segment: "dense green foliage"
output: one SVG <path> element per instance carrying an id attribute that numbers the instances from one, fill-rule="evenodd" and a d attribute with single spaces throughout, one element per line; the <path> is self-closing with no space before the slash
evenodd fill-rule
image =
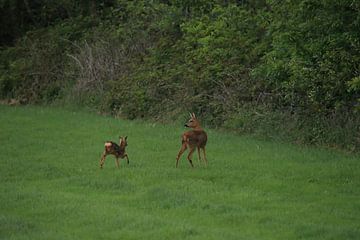
<path id="1" fill-rule="evenodd" d="M 178 125 L 168 125 L 115 119 L 82 112 L 42 107 L 11 107 L 0 105 L 0 239 L 198 239 L 267 239 L 325 239 L 350 240 L 359 238 L 360 208 L 360 168 L 358 156 L 311 148 L 258 140 L 232 134 L 208 130 L 209 140 L 207 149 L 208 167 L 200 166 L 195 153 L 194 160 L 195 168 L 191 169 L 183 155 L 179 168 L 175 168 L 175 157 L 180 147 L 180 135 L 184 129 Z M 118 135 L 129 135 L 127 151 L 130 159 L 130 165 L 121 160 L 120 169 L 115 169 L 114 157 L 108 156 L 103 170 L 99 170 L 99 162 L 105 140 L 117 140 Z"/>
<path id="2" fill-rule="evenodd" d="M 243 0 L 208 0 L 186 1 L 175 0 L 139 1 L 112 0 L 102 1 L 18 1 L 0 0 L 1 24 L 1 35 L 0 98 L 15 98 L 24 103 L 43 103 L 68 102 L 85 105 L 100 111 L 129 118 L 161 118 L 165 120 L 175 119 L 185 111 L 195 111 L 205 119 L 208 125 L 227 128 L 242 132 L 305 143 L 315 143 L 343 147 L 349 150 L 359 150 L 360 143 L 360 2 L 355 0 L 334 1 L 326 0 L 298 0 L 294 1 L 260 0 L 247 1 Z"/>

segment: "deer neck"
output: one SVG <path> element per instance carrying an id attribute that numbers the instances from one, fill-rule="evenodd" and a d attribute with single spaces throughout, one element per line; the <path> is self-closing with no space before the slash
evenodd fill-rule
<path id="1" fill-rule="evenodd" d="M 200 125 L 197 126 L 192 129 L 195 131 L 201 131 L 202 129 Z"/>

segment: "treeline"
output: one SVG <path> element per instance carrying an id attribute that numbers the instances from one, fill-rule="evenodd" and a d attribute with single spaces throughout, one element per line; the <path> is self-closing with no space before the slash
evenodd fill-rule
<path id="1" fill-rule="evenodd" d="M 22 103 L 48 104 L 69 102 L 90 107 L 99 111 L 129 118 L 150 118 L 167 121 L 175 119 L 189 111 L 197 112 L 208 126 L 225 128 L 254 135 L 306 143 L 341 147 L 353 151 L 360 150 L 360 4 L 358 0 L 297 0 L 291 1 L 269 0 L 140 0 L 135 1 L 115 0 L 50 1 L 40 0 L 0 0 L 1 35 L 0 95 L 1 99 L 16 99 Z"/>

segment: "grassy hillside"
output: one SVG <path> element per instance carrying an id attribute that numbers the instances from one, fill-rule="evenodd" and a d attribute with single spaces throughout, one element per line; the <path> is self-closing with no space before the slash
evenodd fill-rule
<path id="1" fill-rule="evenodd" d="M 175 169 L 175 157 L 180 147 L 180 135 L 184 129 L 180 126 L 172 126 L 134 121 L 127 121 L 75 111 L 35 107 L 14 107 L 0 106 L 0 239 L 357 239 L 360 235 L 360 169 L 359 156 L 349 156 L 330 151 L 259 141 L 244 137 L 209 130 L 208 155 L 209 165 L 207 169 L 200 166 L 194 154 L 195 169 L 191 169 L 183 156 L 179 169 Z M 118 135 L 128 135 L 130 166 L 122 160 L 120 169 L 115 169 L 114 157 L 108 157 L 103 170 L 99 169 L 98 164 L 105 140 L 117 140 Z"/>

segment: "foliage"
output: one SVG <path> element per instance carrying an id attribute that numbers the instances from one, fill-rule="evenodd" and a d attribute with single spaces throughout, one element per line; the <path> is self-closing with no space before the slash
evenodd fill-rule
<path id="1" fill-rule="evenodd" d="M 272 47 L 263 58 L 263 63 L 254 69 L 254 75 L 260 77 L 260 81 L 264 81 L 265 87 L 269 88 L 278 107 L 296 107 L 304 111 L 329 113 L 345 108 L 352 111 L 356 94 L 349 93 L 347 83 L 359 74 L 360 49 L 359 34 L 358 28 L 360 23 L 358 16 L 359 5 L 352 1 L 345 1 L 335 4 L 331 1 L 302 1 L 281 3 L 273 0 L 272 6 L 275 11 L 271 19 L 275 24 L 271 25 L 269 31 L 273 34 Z"/>
<path id="2" fill-rule="evenodd" d="M 15 98 L 24 103 L 50 103 L 64 101 L 87 106 L 100 111 L 133 119 L 146 117 L 167 121 L 177 119 L 183 112 L 196 111 L 209 126 L 233 129 L 239 132 L 251 133 L 276 138 L 282 136 L 287 140 L 316 144 L 339 145 L 348 149 L 359 149 L 360 93 L 360 38 L 358 30 L 360 26 L 359 3 L 353 0 L 347 0 L 335 3 L 329 0 L 316 1 L 312 0 L 282 1 L 275 0 L 237 1 L 204 0 L 192 1 L 164 0 L 150 1 L 140 0 L 134 1 L 118 0 L 96 1 L 20 1 L 16 3 L 3 0 L 0 2 L 1 20 L 7 27 L 0 30 L 4 40 L 1 44 L 0 93 L 1 98 Z M 350 135 L 346 137 L 339 132 L 345 127 Z M 16 12 L 19 18 L 5 17 Z M 302 128 L 298 131 L 289 131 Z"/>

